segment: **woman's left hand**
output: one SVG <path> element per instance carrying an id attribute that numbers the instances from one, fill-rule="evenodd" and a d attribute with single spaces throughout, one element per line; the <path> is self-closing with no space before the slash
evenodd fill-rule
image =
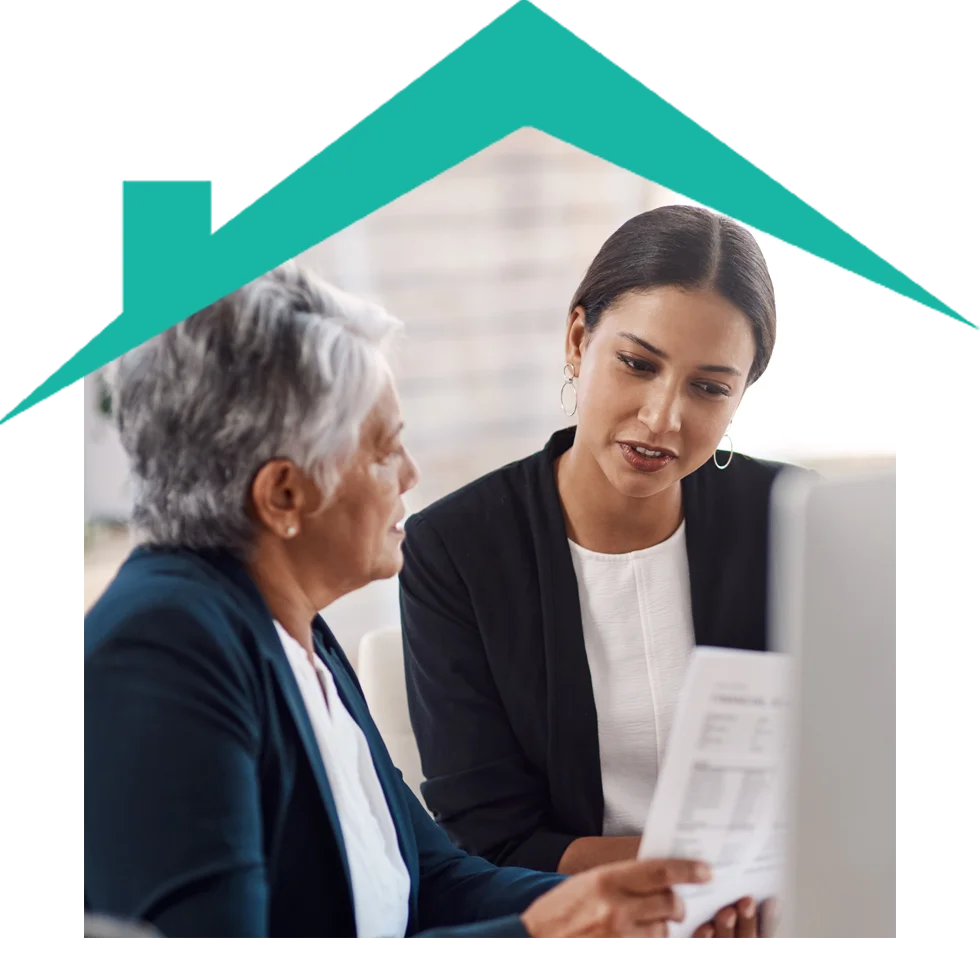
<path id="1" fill-rule="evenodd" d="M 713 919 L 699 927 L 693 934 L 693 938 L 757 938 L 770 937 L 774 934 L 775 918 L 775 901 L 770 898 L 757 907 L 753 898 L 746 897 L 720 910 Z"/>

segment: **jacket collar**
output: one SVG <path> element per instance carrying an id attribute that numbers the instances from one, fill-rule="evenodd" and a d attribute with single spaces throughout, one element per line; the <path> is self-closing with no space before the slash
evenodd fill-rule
<path id="1" fill-rule="evenodd" d="M 558 457 L 573 445 L 575 427 L 555 432 L 542 451 L 531 458 L 532 478 L 529 482 L 534 501 L 533 511 L 542 515 L 544 520 L 530 524 L 541 587 L 541 609 L 547 694 L 546 714 L 548 777 L 552 785 L 551 799 L 563 801 L 569 812 L 558 815 L 564 825 L 585 814 L 587 821 L 578 832 L 585 836 L 602 835 L 603 796 L 596 710 L 583 634 L 577 581 L 568 546 L 564 515 L 555 481 L 554 466 Z"/>

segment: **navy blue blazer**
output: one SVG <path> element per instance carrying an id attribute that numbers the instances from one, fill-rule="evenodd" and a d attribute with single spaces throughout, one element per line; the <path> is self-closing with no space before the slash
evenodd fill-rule
<path id="1" fill-rule="evenodd" d="M 243 565 L 226 554 L 136 549 L 85 619 L 85 894 L 87 910 L 149 922 L 167 936 L 356 936 L 348 864 L 333 796 L 302 698 L 265 602 Z M 562 877 L 517 869 L 501 869 L 457 849 L 406 787 L 371 719 L 354 672 L 326 624 L 318 617 L 314 624 L 316 645 L 348 710 L 366 735 L 411 880 L 407 935 L 526 936 L 518 914 Z"/>

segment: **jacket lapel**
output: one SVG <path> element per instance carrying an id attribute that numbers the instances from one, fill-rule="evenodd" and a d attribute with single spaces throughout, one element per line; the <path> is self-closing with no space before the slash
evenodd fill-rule
<path id="1" fill-rule="evenodd" d="M 413 931 L 417 912 L 417 898 L 419 878 L 418 856 L 411 827 L 410 816 L 406 810 L 402 782 L 371 716 L 359 685 L 348 664 L 332 632 L 322 618 L 318 617 L 314 624 L 314 634 L 318 641 L 316 647 L 321 659 L 331 672 L 339 695 L 348 712 L 365 736 L 379 781 L 392 818 L 402 857 L 409 873 L 411 886 L 409 932 Z"/>
<path id="2" fill-rule="evenodd" d="M 241 590 L 248 602 L 248 606 L 261 653 L 271 667 L 296 728 L 313 773 L 341 859 L 352 913 L 354 907 L 349 865 L 341 825 L 320 750 L 301 693 L 277 632 L 272 615 L 261 594 L 243 565 L 230 556 L 209 556 L 209 562 L 215 566 Z"/>
<path id="3" fill-rule="evenodd" d="M 685 536 L 689 570 L 692 615 L 696 644 L 703 646 L 724 645 L 719 630 L 719 608 L 718 597 L 725 550 L 722 529 L 718 527 L 718 501 L 711 507 L 706 482 L 712 475 L 705 471 L 710 462 L 682 479 L 682 497 L 685 525 Z"/>
<path id="4" fill-rule="evenodd" d="M 566 526 L 554 474 L 555 460 L 573 444 L 574 427 L 554 434 L 543 452 L 535 455 L 529 490 L 533 498 L 531 512 L 542 515 L 543 520 L 531 524 L 541 588 L 543 640 L 547 685 L 548 776 L 552 784 L 552 799 L 563 801 L 569 808 L 562 821 L 584 836 L 602 835 L 604 805 L 596 712 L 591 675 L 584 642 L 577 581 L 567 540 Z"/>

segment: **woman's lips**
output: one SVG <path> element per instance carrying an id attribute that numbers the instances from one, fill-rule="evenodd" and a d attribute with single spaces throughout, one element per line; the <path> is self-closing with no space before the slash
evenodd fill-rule
<path id="1" fill-rule="evenodd" d="M 631 444 L 627 443 L 619 443 L 622 454 L 627 463 L 637 471 L 648 473 L 657 472 L 663 469 L 677 458 L 667 450 L 653 450 L 661 455 L 646 455 Z"/>

